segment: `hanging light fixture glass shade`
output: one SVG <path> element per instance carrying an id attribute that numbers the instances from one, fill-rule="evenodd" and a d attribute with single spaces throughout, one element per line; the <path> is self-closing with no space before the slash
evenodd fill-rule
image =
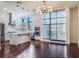
<path id="1" fill-rule="evenodd" d="M 45 4 L 45 1 L 43 1 L 43 5 L 38 7 L 37 9 L 37 13 L 42 14 L 42 13 L 46 13 L 50 11 L 51 12 L 52 11 L 52 7 Z"/>

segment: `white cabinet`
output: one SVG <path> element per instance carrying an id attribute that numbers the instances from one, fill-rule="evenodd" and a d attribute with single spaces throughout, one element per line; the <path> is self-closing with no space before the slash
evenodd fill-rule
<path id="1" fill-rule="evenodd" d="M 9 40 L 11 45 L 15 45 L 22 44 L 28 42 L 32 41 L 31 40 L 31 38 L 29 34 L 27 33 L 9 33 L 11 34 L 6 34 L 6 39 L 8 39 Z"/>

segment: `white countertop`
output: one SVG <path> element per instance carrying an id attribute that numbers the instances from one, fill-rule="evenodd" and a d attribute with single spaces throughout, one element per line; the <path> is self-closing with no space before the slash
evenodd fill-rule
<path id="1" fill-rule="evenodd" d="M 16 31 L 18 30 L 14 31 L 9 31 L 5 33 L 17 34 L 30 34 L 31 32 L 32 31 L 20 30 Z"/>
<path id="2" fill-rule="evenodd" d="M 5 30 L 5 34 L 32 34 L 34 32 L 31 30 L 26 29 L 24 30 L 20 29 L 16 29 L 16 28 L 11 26 L 7 26 Z"/>

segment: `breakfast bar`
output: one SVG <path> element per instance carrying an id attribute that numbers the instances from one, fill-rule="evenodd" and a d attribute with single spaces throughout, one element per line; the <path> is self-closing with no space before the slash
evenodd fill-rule
<path id="1" fill-rule="evenodd" d="M 31 40 L 31 38 L 30 33 L 21 32 L 18 32 L 14 33 L 9 33 L 5 35 L 10 38 L 7 39 L 9 40 L 11 45 L 16 45 L 14 46 L 21 44 L 28 42 L 32 41 Z"/>

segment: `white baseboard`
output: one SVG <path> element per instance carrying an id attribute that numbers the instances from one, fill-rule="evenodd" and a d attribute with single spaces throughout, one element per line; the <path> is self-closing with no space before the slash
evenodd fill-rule
<path id="1" fill-rule="evenodd" d="M 68 44 L 66 42 L 62 42 L 56 41 L 45 40 L 41 40 L 39 41 L 48 42 L 55 43 L 64 44 Z"/>
<path id="2" fill-rule="evenodd" d="M 53 41 L 45 39 L 43 39 L 40 37 L 36 37 L 35 40 L 38 40 L 44 42 L 48 42 L 55 43 L 64 44 L 68 44 L 65 42 Z"/>

